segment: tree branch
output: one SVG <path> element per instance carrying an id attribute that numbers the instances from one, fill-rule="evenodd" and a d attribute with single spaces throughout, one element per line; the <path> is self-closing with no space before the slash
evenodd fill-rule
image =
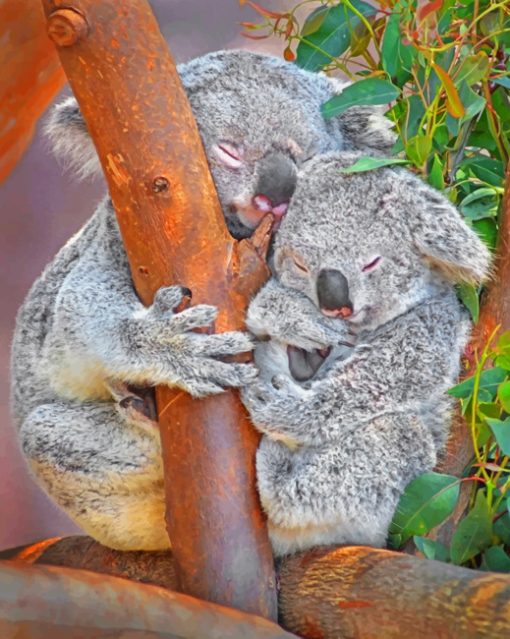
<path id="1" fill-rule="evenodd" d="M 265 264 L 248 242 L 234 242 L 227 231 L 196 124 L 173 62 L 148 3 L 144 0 L 72 0 L 43 0 L 50 36 L 57 45 L 59 55 L 100 157 L 126 249 L 135 287 L 142 301 L 148 305 L 159 287 L 175 283 L 186 285 L 193 290 L 193 302 L 216 304 L 220 310 L 216 328 L 220 331 L 242 328 L 247 301 L 268 276 Z M 167 526 L 175 557 L 180 586 L 185 593 L 271 617 L 277 612 L 271 550 L 255 487 L 254 455 L 260 438 L 251 426 L 236 393 L 229 391 L 218 397 L 193 402 L 185 393 L 158 387 L 156 393 L 163 449 L 167 511 Z M 267 223 L 260 243 L 267 244 Z"/>

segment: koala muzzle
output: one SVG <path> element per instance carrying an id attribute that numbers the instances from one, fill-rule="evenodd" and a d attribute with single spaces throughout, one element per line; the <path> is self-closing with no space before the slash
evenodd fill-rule
<path id="1" fill-rule="evenodd" d="M 320 271 L 317 280 L 317 292 L 320 309 L 326 316 L 347 318 L 353 313 L 353 306 L 349 296 L 349 288 L 347 279 L 340 271 L 332 269 L 324 269 Z"/>
<path id="2" fill-rule="evenodd" d="M 278 218 L 282 218 L 287 209 L 291 197 L 295 189 L 297 180 L 296 173 L 296 167 L 292 159 L 283 153 L 278 151 L 267 155 L 261 161 L 259 165 L 259 176 L 252 202 L 255 208 L 264 213 L 271 212 Z"/>

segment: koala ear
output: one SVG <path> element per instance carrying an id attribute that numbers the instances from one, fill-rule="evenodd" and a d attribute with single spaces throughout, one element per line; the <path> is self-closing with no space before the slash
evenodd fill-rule
<path id="1" fill-rule="evenodd" d="M 335 118 L 343 139 L 343 150 L 360 150 L 365 153 L 383 155 L 387 156 L 391 154 L 392 149 L 396 141 L 397 137 L 392 129 L 394 125 L 384 114 L 384 106 L 353 106 Z M 328 77 L 334 95 L 340 94 L 350 83 L 341 81 L 336 78 Z"/>
<path id="2" fill-rule="evenodd" d="M 442 272 L 447 279 L 454 283 L 463 283 L 478 284 L 484 281 L 490 274 L 491 255 L 488 249 L 474 230 L 467 225 L 458 211 L 448 200 L 439 193 L 420 182 L 419 186 L 413 185 L 419 202 L 412 232 L 415 244 L 418 249 L 425 259 Z"/>
<path id="3" fill-rule="evenodd" d="M 53 151 L 57 158 L 64 164 L 65 168 L 71 170 L 80 179 L 102 175 L 102 169 L 93 143 L 75 98 L 71 97 L 61 103 L 54 106 L 44 126 L 44 132 L 49 141 Z"/>

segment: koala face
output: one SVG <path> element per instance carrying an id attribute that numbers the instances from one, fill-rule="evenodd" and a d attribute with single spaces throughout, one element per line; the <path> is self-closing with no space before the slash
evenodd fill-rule
<path id="1" fill-rule="evenodd" d="M 340 138 L 333 122 L 324 120 L 320 111 L 321 104 L 333 95 L 333 84 L 325 77 L 311 74 L 278 59 L 242 51 L 232 51 L 210 54 L 181 66 L 179 71 L 197 121 L 212 173 L 230 232 L 236 237 L 248 237 L 266 213 L 272 212 L 278 223 L 285 213 L 295 188 L 297 167 L 316 153 L 339 148 Z"/>
<path id="2" fill-rule="evenodd" d="M 298 177 L 298 185 L 286 217 L 276 238 L 274 263 L 277 276 L 283 284 L 306 294 L 326 316 L 343 318 L 354 328 L 371 330 L 405 312 L 440 288 L 462 281 L 477 282 L 485 276 L 490 261 L 487 249 L 447 200 L 410 173 L 403 170 L 385 169 L 357 174 L 343 174 L 341 169 L 354 163 L 358 155 L 345 153 L 324 155 L 309 162 Z"/>

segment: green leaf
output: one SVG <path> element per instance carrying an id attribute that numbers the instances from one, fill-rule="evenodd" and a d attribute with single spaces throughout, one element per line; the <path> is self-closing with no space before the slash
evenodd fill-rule
<path id="1" fill-rule="evenodd" d="M 459 492 L 459 479 L 452 476 L 429 472 L 418 477 L 409 484 L 402 495 L 390 526 L 390 534 L 401 534 L 402 544 L 413 535 L 423 535 L 439 524 L 451 514 L 457 501 Z"/>
<path id="2" fill-rule="evenodd" d="M 493 525 L 493 530 L 495 535 L 503 542 L 510 547 L 510 516 L 508 512 L 496 520 Z"/>
<path id="3" fill-rule="evenodd" d="M 490 184 L 501 187 L 503 183 L 504 173 L 504 166 L 502 162 L 492 158 L 479 156 L 468 160 L 462 163 L 462 166 L 469 168 L 472 173 L 481 180 Z"/>
<path id="4" fill-rule="evenodd" d="M 485 218 L 483 219 L 477 220 L 472 223 L 473 227 L 479 236 L 490 249 L 494 251 L 496 247 L 498 232 L 496 223 L 494 219 Z"/>
<path id="5" fill-rule="evenodd" d="M 508 413 L 510 413 L 510 381 L 506 381 L 501 384 L 498 389 L 497 396 L 504 410 Z"/>
<path id="6" fill-rule="evenodd" d="M 461 63 L 459 70 L 454 79 L 456 86 L 459 87 L 463 81 L 470 86 L 478 82 L 487 76 L 489 69 L 489 60 L 487 54 L 481 51 L 473 55 L 467 55 Z"/>
<path id="7" fill-rule="evenodd" d="M 429 539 L 425 537 L 414 536 L 413 541 L 420 552 L 428 559 L 433 559 L 444 562 L 449 561 L 449 550 L 446 546 L 435 540 Z"/>
<path id="8" fill-rule="evenodd" d="M 496 356 L 495 365 L 508 371 L 510 371 L 510 355 L 503 354 L 503 355 Z"/>
<path id="9" fill-rule="evenodd" d="M 505 573 L 510 573 L 510 558 L 502 546 L 494 546 L 489 548 L 484 552 L 481 567 L 482 570 Z"/>
<path id="10" fill-rule="evenodd" d="M 501 412 L 501 408 L 498 403 L 490 402 L 482 402 L 478 404 L 477 409 L 478 416 L 482 418 L 492 418 L 499 419 Z"/>
<path id="11" fill-rule="evenodd" d="M 500 449 L 504 455 L 510 455 L 510 417 L 505 420 L 486 418 L 488 424 Z"/>
<path id="12" fill-rule="evenodd" d="M 356 28 L 361 22 L 360 18 L 342 3 L 329 7 L 320 7 L 310 14 L 304 24 L 302 37 L 297 48 L 296 64 L 306 70 L 317 71 L 321 69 L 347 50 L 352 40 L 352 35 Z M 351 0 L 351 4 L 365 17 L 374 15 L 378 12 L 376 8 L 360 0 Z"/>
<path id="13" fill-rule="evenodd" d="M 452 562 L 457 565 L 463 564 L 480 553 L 483 550 L 491 545 L 492 537 L 492 526 L 491 513 L 486 500 L 485 495 L 483 490 L 478 490 L 474 507 L 459 524 L 453 536 L 450 549 Z"/>
<path id="14" fill-rule="evenodd" d="M 386 104 L 397 98 L 400 93 L 400 89 L 388 81 L 375 78 L 368 78 L 357 82 L 345 88 L 340 94 L 335 96 L 322 105 L 322 113 L 325 118 L 329 118 L 338 115 L 353 106 L 362 105 L 373 105 Z"/>
<path id="15" fill-rule="evenodd" d="M 459 298 L 469 311 L 471 316 L 474 323 L 478 323 L 479 313 L 479 299 L 478 292 L 477 288 L 470 284 L 465 283 L 458 285 L 457 289 Z"/>
<path id="16" fill-rule="evenodd" d="M 421 167 L 427 160 L 432 148 L 432 139 L 428 136 L 422 134 L 418 134 L 409 140 L 408 141 L 405 147 L 406 153 L 409 158 L 417 167 Z"/>
<path id="17" fill-rule="evenodd" d="M 305 37 L 310 35 L 318 31 L 328 14 L 329 10 L 327 7 L 323 6 L 319 7 L 310 13 L 306 19 L 301 30 L 301 36 Z"/>
<path id="18" fill-rule="evenodd" d="M 410 75 L 410 71 L 417 52 L 413 45 L 403 45 L 400 26 L 401 18 L 400 12 L 394 11 L 387 21 L 382 41 L 381 50 L 381 60 L 383 69 L 387 72 L 390 77 L 394 78 L 398 85 L 402 86 Z"/>
<path id="19" fill-rule="evenodd" d="M 401 123 L 402 135 L 405 142 L 418 133 L 419 125 L 422 118 L 425 112 L 425 108 L 421 98 L 417 95 L 411 95 L 403 102 L 406 105 L 405 114 Z"/>
<path id="20" fill-rule="evenodd" d="M 507 371 L 498 367 L 494 367 L 483 371 L 480 376 L 480 382 L 479 389 L 487 391 L 489 402 L 496 396 L 498 385 L 506 379 L 507 375 Z M 473 392 L 475 379 L 474 376 L 465 380 L 448 391 L 448 394 L 452 396 L 465 399 L 471 396 Z"/>
<path id="21" fill-rule="evenodd" d="M 478 188 L 467 196 L 462 200 L 461 207 L 466 205 L 481 198 L 489 197 L 493 197 L 496 195 L 496 191 L 490 187 L 482 187 Z"/>
<path id="22" fill-rule="evenodd" d="M 505 88 L 510 89 L 510 76 L 500 76 L 496 78 L 492 78 L 491 81 L 495 84 L 502 86 Z"/>
<path id="23" fill-rule="evenodd" d="M 431 166 L 428 177 L 429 184 L 435 188 L 439 190 L 444 190 L 445 184 L 443 174 L 443 166 L 439 157 L 438 154 L 434 154 Z"/>
<path id="24" fill-rule="evenodd" d="M 341 173 L 352 173 L 363 172 L 391 165 L 396 165 L 409 164 L 409 160 L 394 158 L 377 158 L 368 156 L 359 158 L 354 164 L 347 168 L 341 169 Z"/>
<path id="25" fill-rule="evenodd" d="M 510 331 L 506 331 L 500 335 L 497 342 L 497 349 L 502 352 L 507 353 L 510 355 Z"/>

